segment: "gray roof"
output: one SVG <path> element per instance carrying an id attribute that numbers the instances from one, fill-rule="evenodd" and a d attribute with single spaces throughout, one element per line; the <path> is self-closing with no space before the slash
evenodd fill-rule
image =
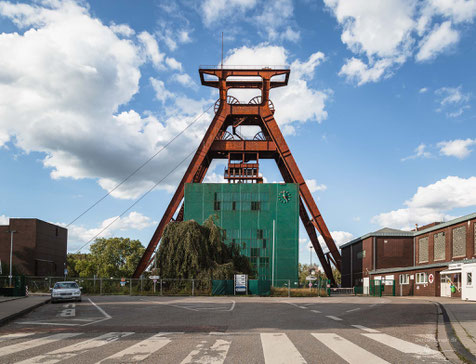
<path id="1" fill-rule="evenodd" d="M 359 242 L 369 237 L 413 237 L 428 233 L 429 232 L 437 230 L 469 220 L 476 218 L 476 213 L 472 213 L 443 223 L 438 224 L 420 231 L 409 231 L 394 229 L 386 227 L 376 231 L 368 233 L 360 237 L 354 239 L 344 244 L 340 245 L 341 249 L 348 246 Z"/>
<path id="2" fill-rule="evenodd" d="M 451 261 L 421 265 L 401 267 L 387 268 L 377 269 L 368 273 L 373 274 L 380 274 L 396 272 L 414 270 L 426 269 L 443 267 L 447 267 L 451 264 L 456 263 L 475 263 L 476 259 L 463 259 L 461 260 Z"/>

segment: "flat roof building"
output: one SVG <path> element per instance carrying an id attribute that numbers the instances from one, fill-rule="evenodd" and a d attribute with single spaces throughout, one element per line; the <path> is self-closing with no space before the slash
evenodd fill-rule
<path id="1" fill-rule="evenodd" d="M 10 258 L 10 250 L 11 236 L 10 231 L 14 231 L 13 236 L 12 264 L 14 271 L 18 274 L 33 276 L 62 276 L 67 253 L 67 229 L 38 219 L 30 218 L 9 218 L 9 225 L 0 225 L 0 259 L 4 268 L 8 266 Z M 3 275 L 8 275 L 8 271 L 3 270 Z"/>

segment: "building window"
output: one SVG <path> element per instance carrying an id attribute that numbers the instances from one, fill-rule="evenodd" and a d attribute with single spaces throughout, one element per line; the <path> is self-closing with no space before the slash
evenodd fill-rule
<path id="1" fill-rule="evenodd" d="M 453 255 L 451 256 L 456 257 L 462 257 L 466 256 L 466 228 L 465 226 L 461 226 L 461 227 L 454 228 L 452 232 L 453 238 L 453 247 L 452 249 Z"/>
<path id="2" fill-rule="evenodd" d="M 214 201 L 214 209 L 215 211 L 219 211 L 220 209 L 220 201 Z"/>
<path id="3" fill-rule="evenodd" d="M 263 249 L 266 249 L 267 245 L 267 243 L 266 239 L 263 239 L 262 245 Z"/>
<path id="4" fill-rule="evenodd" d="M 468 286 L 472 286 L 472 273 L 470 272 L 468 272 L 467 275 L 466 285 Z"/>
<path id="5" fill-rule="evenodd" d="M 236 209 L 236 201 L 233 201 L 232 204 L 232 210 L 235 211 Z"/>
<path id="6" fill-rule="evenodd" d="M 422 263 L 428 262 L 429 257 L 428 248 L 428 237 L 424 237 L 426 238 L 421 238 L 418 240 L 419 256 L 418 262 L 421 263 Z"/>
<path id="7" fill-rule="evenodd" d="M 260 254 L 259 250 L 261 249 L 257 248 L 251 248 L 251 256 L 254 257 L 258 257 Z"/>
<path id="8" fill-rule="evenodd" d="M 252 201 L 251 204 L 251 210 L 256 211 L 260 210 L 260 202 L 258 201 Z"/>
<path id="9" fill-rule="evenodd" d="M 399 281 L 400 285 L 408 285 L 409 283 L 409 274 L 400 274 L 399 279 Z"/>
<path id="10" fill-rule="evenodd" d="M 446 254 L 445 255 L 446 247 L 446 243 L 445 232 L 439 232 L 441 233 L 434 234 L 434 260 L 445 260 Z"/>
<path id="11" fill-rule="evenodd" d="M 424 284 L 428 283 L 427 276 L 428 275 L 424 272 L 422 273 L 416 273 L 416 284 Z"/>
<path id="12" fill-rule="evenodd" d="M 257 232 L 257 239 L 263 239 L 263 231 L 262 229 L 258 229 Z"/>

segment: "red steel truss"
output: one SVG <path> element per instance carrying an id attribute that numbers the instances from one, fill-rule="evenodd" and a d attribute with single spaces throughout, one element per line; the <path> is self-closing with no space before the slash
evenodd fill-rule
<path id="1" fill-rule="evenodd" d="M 229 182 L 243 182 L 247 173 L 252 182 L 260 183 L 258 164 L 259 159 L 274 159 L 282 175 L 285 182 L 298 184 L 300 193 L 300 216 L 319 259 L 328 278 L 335 284 L 332 273 L 331 262 L 340 270 L 341 256 L 318 208 L 282 134 L 274 118 L 274 106 L 268 97 L 271 88 L 286 86 L 289 79 L 290 69 L 285 67 L 251 67 L 220 67 L 206 66 L 199 69 L 202 85 L 218 88 L 220 97 L 215 106 L 215 115 L 162 218 L 134 273 L 134 277 L 139 277 L 152 261 L 153 255 L 167 224 L 174 219 L 174 215 L 177 211 L 176 221 L 183 220 L 183 203 L 185 183 L 202 183 L 212 159 L 229 159 L 229 168 L 225 173 Z M 259 89 L 262 95 L 255 97 L 247 103 L 242 103 L 228 94 L 229 89 Z M 238 131 L 239 126 L 257 126 L 262 130 L 251 139 L 244 138 Z M 325 256 L 317 237 L 317 231 L 322 236 L 329 250 Z M 237 155 L 241 155 L 241 161 L 236 165 L 230 161 Z M 250 159 L 254 159 L 255 164 L 250 164 Z M 230 172 L 230 167 L 237 169 Z"/>

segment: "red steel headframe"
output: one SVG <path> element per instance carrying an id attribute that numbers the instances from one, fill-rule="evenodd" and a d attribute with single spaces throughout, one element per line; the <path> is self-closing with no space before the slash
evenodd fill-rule
<path id="1" fill-rule="evenodd" d="M 315 250 L 327 276 L 334 283 L 331 265 L 323 252 L 317 237 L 316 229 L 323 238 L 328 248 L 337 269 L 340 270 L 341 256 L 318 208 L 284 138 L 274 118 L 274 108 L 269 98 L 269 92 L 271 88 L 286 86 L 289 79 L 290 69 L 285 67 L 254 67 L 250 68 L 242 67 L 214 67 L 208 66 L 199 68 L 202 85 L 218 88 L 220 97 L 217 102 L 216 113 L 162 218 L 134 273 L 135 278 L 139 277 L 152 261 L 152 257 L 167 224 L 174 219 L 174 214 L 178 211 L 175 221 L 182 221 L 184 205 L 179 206 L 184 196 L 185 183 L 202 183 L 212 159 L 227 159 L 230 153 L 258 153 L 260 159 L 275 159 L 285 182 L 298 184 L 300 197 L 300 216 Z M 223 137 L 230 126 L 234 128 L 239 125 L 256 125 L 260 127 L 262 137 L 257 140 L 230 140 Z M 234 88 L 252 88 L 261 90 L 262 97 L 252 99 L 250 103 L 244 104 L 228 95 L 228 90 Z"/>

